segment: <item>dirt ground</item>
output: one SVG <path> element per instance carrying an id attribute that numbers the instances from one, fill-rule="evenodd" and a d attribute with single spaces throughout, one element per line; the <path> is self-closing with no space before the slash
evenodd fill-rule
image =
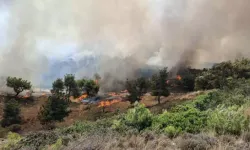
<path id="1" fill-rule="evenodd" d="M 104 108 L 98 106 L 98 104 L 85 105 L 85 104 L 73 102 L 70 106 L 71 112 L 68 117 L 66 117 L 64 122 L 58 123 L 57 126 L 66 126 L 70 125 L 76 121 L 89 120 L 93 121 L 104 117 L 108 117 L 114 115 L 118 113 L 126 112 L 127 109 L 131 107 L 130 103 L 127 101 L 121 101 L 123 102 L 116 103 Z M 22 127 L 22 131 L 25 132 L 41 130 L 42 128 L 37 117 L 38 111 L 39 113 L 40 108 L 45 102 L 48 98 L 46 96 L 36 97 L 33 103 L 27 102 L 20 102 L 21 108 L 21 115 L 23 119 Z M 203 92 L 193 92 L 189 93 L 173 93 L 168 97 L 161 97 L 161 104 L 157 103 L 156 97 L 154 97 L 149 94 L 144 95 L 141 102 L 154 113 L 158 113 L 169 108 L 173 105 L 182 101 L 194 99 L 196 96 L 201 94 Z M 0 97 L 0 119 L 2 118 L 3 112 L 3 97 Z"/>

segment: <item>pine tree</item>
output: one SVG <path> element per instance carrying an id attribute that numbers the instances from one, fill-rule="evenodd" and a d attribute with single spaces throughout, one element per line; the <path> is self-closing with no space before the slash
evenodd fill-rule
<path id="1" fill-rule="evenodd" d="M 67 99 L 64 98 L 64 95 L 60 94 L 62 95 L 53 95 L 48 98 L 48 100 L 45 105 L 43 105 L 38 115 L 38 119 L 40 120 L 41 124 L 45 124 L 54 122 L 55 121 L 63 121 L 65 117 L 69 115 L 70 111 L 69 108 L 69 104 L 67 100 Z"/>
<path id="2" fill-rule="evenodd" d="M 160 96 L 169 96 L 169 94 L 170 94 L 166 83 L 168 76 L 167 68 L 165 68 L 161 70 L 160 69 L 159 73 L 152 76 L 152 94 L 153 96 L 157 96 L 158 103 L 160 104 Z"/>
<path id="3" fill-rule="evenodd" d="M 12 99 L 6 98 L 5 103 L 4 110 L 3 108 L 4 113 L 3 116 L 3 120 L 1 122 L 2 127 L 11 126 L 9 125 L 16 124 L 20 124 L 21 122 L 20 112 L 20 108 L 18 102 L 14 99 Z"/>

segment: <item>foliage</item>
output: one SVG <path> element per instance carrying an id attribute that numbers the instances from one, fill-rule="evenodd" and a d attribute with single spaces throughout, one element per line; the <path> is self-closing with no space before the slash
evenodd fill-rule
<path id="1" fill-rule="evenodd" d="M 58 93 L 63 92 L 64 88 L 64 83 L 62 79 L 58 78 L 57 80 L 52 83 L 52 90 L 56 93 Z"/>
<path id="2" fill-rule="evenodd" d="M 39 131 L 41 132 L 37 132 L 31 133 L 22 138 L 22 140 L 18 143 L 20 148 L 23 147 L 24 147 L 28 146 L 30 150 L 32 148 L 35 149 L 41 149 L 45 146 L 47 145 L 51 145 L 55 143 L 59 137 L 58 133 L 53 131 L 46 132 L 44 131 Z"/>
<path id="3" fill-rule="evenodd" d="M 91 80 L 86 80 L 84 87 L 85 86 L 86 93 L 90 96 L 94 96 L 98 93 L 99 89 L 99 85 L 96 84 L 95 81 L 90 79 Z"/>
<path id="4" fill-rule="evenodd" d="M 228 134 L 239 135 L 244 131 L 248 130 L 249 120 L 249 118 L 243 114 L 243 108 L 239 108 L 236 106 L 228 107 L 228 108 L 222 105 L 217 108 L 209 113 L 210 114 L 208 118 L 208 128 L 215 131 L 216 133 L 220 135 L 223 134 Z"/>
<path id="5" fill-rule="evenodd" d="M 60 138 L 56 141 L 57 142 L 53 144 L 48 148 L 51 150 L 61 150 L 63 147 L 63 142 L 62 138 Z"/>
<path id="6" fill-rule="evenodd" d="M 94 76 L 95 80 L 100 80 L 101 78 L 101 76 L 97 73 L 95 73 Z"/>
<path id="7" fill-rule="evenodd" d="M 6 145 L 5 143 L 1 149 L 4 150 L 10 150 L 16 147 L 18 142 L 23 138 L 18 134 L 16 133 L 9 132 L 7 136 L 8 143 L 7 141 Z"/>
<path id="8" fill-rule="evenodd" d="M 201 134 L 196 135 L 190 134 L 184 134 L 180 140 L 178 142 L 179 148 L 182 150 L 206 150 L 211 149 L 215 144 L 216 146 L 217 142 L 215 138 L 205 135 Z"/>
<path id="9" fill-rule="evenodd" d="M 170 94 L 167 86 L 166 81 L 168 77 L 168 75 L 167 68 L 163 68 L 165 69 L 160 70 L 158 74 L 153 75 L 151 80 L 152 84 L 151 82 L 152 94 L 154 96 L 158 96 L 158 103 L 160 103 L 160 96 L 169 96 L 169 94 Z"/>
<path id="10" fill-rule="evenodd" d="M 184 89 L 188 90 L 189 91 L 193 91 L 195 86 L 195 76 L 191 74 L 188 75 L 184 76 L 183 76 L 181 81 L 183 85 Z"/>
<path id="11" fill-rule="evenodd" d="M 20 112 L 20 108 L 18 102 L 14 99 L 8 99 L 8 97 L 5 101 L 4 109 L 3 120 L 1 122 L 2 127 L 11 126 L 9 125 L 16 124 L 20 124 L 21 122 Z"/>
<path id="12" fill-rule="evenodd" d="M 134 102 L 139 101 L 141 100 L 141 96 L 147 92 L 148 85 L 148 81 L 143 77 L 141 77 L 135 80 L 131 80 L 129 81 L 127 80 L 126 84 L 126 88 L 128 91 L 130 95 L 128 96 L 128 100 L 129 100 L 131 104 L 136 103 Z"/>
<path id="13" fill-rule="evenodd" d="M 69 98 L 73 92 L 76 93 L 78 92 L 76 92 L 77 88 L 77 84 L 75 80 L 75 76 L 72 74 L 66 74 L 64 77 L 64 83 L 66 90 L 66 95 L 68 96 L 68 100 Z"/>
<path id="14" fill-rule="evenodd" d="M 128 126 L 134 127 L 140 131 L 146 128 L 151 126 L 152 121 L 153 117 L 150 111 L 146 108 L 142 104 L 136 103 L 134 108 L 128 110 L 128 111 L 124 117 L 124 123 Z"/>
<path id="15" fill-rule="evenodd" d="M 62 129 L 61 132 L 64 134 L 69 134 L 76 133 L 80 134 L 91 130 L 93 126 L 93 123 L 89 122 L 80 122 L 79 121 L 75 122 L 72 126 Z"/>
<path id="16" fill-rule="evenodd" d="M 210 69 L 209 69 L 206 71 L 202 72 L 202 74 L 195 79 L 195 89 L 198 90 L 204 90 L 218 88 L 222 88 L 226 85 L 230 78 L 237 79 L 243 78 L 248 79 L 250 78 L 250 59 L 244 58 L 240 59 L 238 59 L 233 62 L 229 61 L 220 63 L 215 65 Z"/>
<path id="17" fill-rule="evenodd" d="M 154 120 L 153 125 L 153 129 L 160 130 L 162 130 L 169 126 L 173 126 L 175 128 L 179 130 L 179 128 L 181 132 L 197 133 L 201 131 L 206 125 L 207 117 L 206 113 L 198 110 L 199 109 L 194 108 L 190 105 L 185 105 L 181 106 L 177 106 L 180 108 L 173 109 L 176 111 L 170 112 L 165 111 L 164 113 L 157 116 Z"/>
<path id="18" fill-rule="evenodd" d="M 85 89 L 85 87 L 86 79 L 82 78 L 84 79 L 80 79 L 76 81 L 78 88 L 82 91 L 86 90 Z"/>
<path id="19" fill-rule="evenodd" d="M 41 124 L 52 123 L 50 122 L 57 121 L 63 121 L 64 117 L 68 116 L 69 112 L 69 104 L 66 99 L 62 96 L 58 95 L 53 95 L 49 97 L 45 105 L 43 105 L 38 115 L 38 119 L 40 120 Z"/>
<path id="20" fill-rule="evenodd" d="M 13 124 L 8 127 L 9 131 L 13 132 L 17 132 L 21 130 L 21 125 L 19 124 Z"/>
<path id="21" fill-rule="evenodd" d="M 5 84 L 9 87 L 13 88 L 16 93 L 16 96 L 20 95 L 18 94 L 25 90 L 29 90 L 31 87 L 31 83 L 26 80 L 24 80 L 21 78 L 12 77 L 8 77 L 7 80 L 7 84 Z"/>
<path id="22" fill-rule="evenodd" d="M 178 136 L 181 131 L 181 129 L 180 128 L 176 128 L 173 126 L 167 126 L 164 130 L 164 131 L 168 136 L 169 138 L 173 138 L 177 136 Z"/>
<path id="23" fill-rule="evenodd" d="M 214 91 L 207 94 L 197 96 L 193 102 L 194 107 L 200 110 L 201 111 L 205 111 L 209 109 L 213 109 L 217 107 L 218 105 L 222 103 L 223 99 L 219 98 L 221 93 L 218 91 Z"/>

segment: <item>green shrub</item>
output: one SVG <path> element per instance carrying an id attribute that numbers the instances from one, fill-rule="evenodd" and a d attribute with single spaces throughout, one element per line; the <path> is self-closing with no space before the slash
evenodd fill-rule
<path id="1" fill-rule="evenodd" d="M 28 145 L 29 149 L 41 149 L 45 147 L 46 145 L 50 145 L 55 143 L 59 137 L 58 133 L 53 131 L 46 132 L 44 131 L 39 131 L 41 132 L 37 132 L 31 133 L 24 137 L 23 136 L 22 140 L 18 143 L 21 149 L 21 147 L 27 147 Z"/>
<path id="2" fill-rule="evenodd" d="M 250 78 L 250 59 L 247 59 L 243 58 L 241 59 L 235 60 L 235 62 L 233 62 L 229 61 L 220 63 L 213 66 L 212 68 L 205 71 L 199 76 L 195 79 L 195 89 L 198 90 L 202 89 L 203 90 L 218 88 L 223 88 L 224 86 L 228 86 L 230 87 L 232 85 L 230 80 L 235 79 L 239 79 L 243 78 L 248 79 Z"/>
<path id="3" fill-rule="evenodd" d="M 80 134 L 91 130 L 93 127 L 93 123 L 89 122 L 75 122 L 72 126 L 65 128 L 64 128 L 60 131 L 64 134 L 80 133 L 78 134 Z"/>
<path id="4" fill-rule="evenodd" d="M 190 75 L 184 76 L 181 81 L 185 89 L 189 91 L 193 91 L 195 86 L 195 76 L 191 74 Z"/>
<path id="5" fill-rule="evenodd" d="M 64 117 L 68 116 L 70 112 L 69 109 L 69 104 L 65 98 L 63 96 L 59 95 L 53 95 L 49 97 L 48 100 L 45 105 L 43 105 L 38 115 L 38 119 L 40 120 L 41 124 L 47 124 L 56 121 L 63 121 L 64 119 Z"/>
<path id="6" fill-rule="evenodd" d="M 63 148 L 63 141 L 60 137 L 56 142 L 57 143 L 52 144 L 49 149 L 52 150 L 59 150 Z"/>
<path id="7" fill-rule="evenodd" d="M 1 122 L 2 127 L 11 126 L 9 125 L 16 124 L 20 124 L 21 122 L 20 112 L 20 108 L 18 103 L 15 99 L 11 99 L 7 98 L 5 101 L 4 109 L 3 120 Z"/>
<path id="8" fill-rule="evenodd" d="M 153 125 L 153 129 L 160 130 L 161 130 L 167 127 L 168 126 L 172 126 L 176 128 L 177 129 L 181 129 L 181 131 L 189 132 L 191 133 L 195 133 L 199 132 L 206 126 L 206 122 L 207 116 L 205 112 L 202 112 L 190 106 L 186 105 L 186 108 L 184 105 L 180 110 L 182 109 L 182 111 L 176 112 L 167 112 L 167 111 L 162 114 L 161 114 L 154 119 Z"/>
<path id="9" fill-rule="evenodd" d="M 15 133 L 9 132 L 7 136 L 8 143 L 7 141 L 6 145 L 5 143 L 1 149 L 4 150 L 9 150 L 14 149 L 17 145 L 17 144 L 22 138 L 19 134 Z"/>
<path id="10" fill-rule="evenodd" d="M 210 114 L 208 118 L 208 127 L 212 130 L 214 130 L 217 134 L 221 135 L 222 134 L 228 134 L 239 135 L 244 131 L 248 130 L 249 122 L 249 118 L 243 115 L 243 109 L 236 106 L 228 107 L 228 108 L 222 105 L 223 106 L 218 106 L 218 108 L 214 110 L 209 113 Z"/>
<path id="11" fill-rule="evenodd" d="M 164 131 L 168 136 L 169 138 L 173 138 L 177 136 L 178 136 L 181 131 L 181 129 L 180 128 L 176 128 L 173 126 L 167 126 L 164 130 Z"/>
<path id="12" fill-rule="evenodd" d="M 139 130 L 139 131 L 151 126 L 152 120 L 152 115 L 149 109 L 145 108 L 144 105 L 137 103 L 134 108 L 128 110 L 128 111 L 124 117 L 124 121 L 126 125 L 133 127 Z"/>
<path id="13" fill-rule="evenodd" d="M 205 111 L 209 109 L 213 109 L 217 107 L 218 105 L 222 103 L 223 100 L 219 97 L 220 93 L 219 91 L 215 91 L 211 92 L 207 94 L 198 96 L 193 102 L 194 107 L 200 110 L 201 111 Z"/>

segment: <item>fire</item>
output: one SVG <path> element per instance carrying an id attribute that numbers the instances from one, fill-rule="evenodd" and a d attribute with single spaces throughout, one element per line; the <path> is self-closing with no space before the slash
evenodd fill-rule
<path id="1" fill-rule="evenodd" d="M 22 98 L 26 99 L 30 97 L 29 95 L 26 95 L 22 97 Z"/>
<path id="2" fill-rule="evenodd" d="M 111 96 L 118 96 L 118 94 L 114 92 L 109 92 L 108 95 Z"/>
<path id="3" fill-rule="evenodd" d="M 170 81 L 168 80 L 167 79 L 166 84 L 169 84 Z"/>
<path id="4" fill-rule="evenodd" d="M 128 90 L 123 90 L 125 91 L 121 91 L 121 93 L 128 93 Z"/>
<path id="5" fill-rule="evenodd" d="M 95 84 L 99 85 L 98 84 L 98 80 L 95 80 Z"/>
<path id="6" fill-rule="evenodd" d="M 114 99 L 116 100 L 114 100 L 108 101 L 110 100 L 101 101 L 98 106 L 99 107 L 106 107 L 116 103 L 118 103 L 122 101 L 120 100 Z"/>
<path id="7" fill-rule="evenodd" d="M 182 81 L 182 77 L 179 75 L 177 75 L 176 79 L 180 81 L 181 79 Z"/>
<path id="8" fill-rule="evenodd" d="M 86 93 L 77 98 L 79 100 L 80 100 L 84 99 L 88 97 L 88 95 Z"/>

